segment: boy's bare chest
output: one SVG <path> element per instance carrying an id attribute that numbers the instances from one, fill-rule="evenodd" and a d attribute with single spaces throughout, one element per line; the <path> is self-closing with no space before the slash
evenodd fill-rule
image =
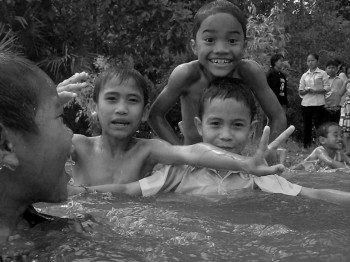
<path id="1" fill-rule="evenodd" d="M 138 153 L 121 155 L 112 157 L 106 154 L 101 153 L 89 159 L 89 161 L 85 162 L 84 166 L 81 170 L 84 174 L 85 185 L 87 185 L 117 184 L 134 182 L 144 177 L 146 172 L 150 171 L 151 167 L 146 163 Z"/>

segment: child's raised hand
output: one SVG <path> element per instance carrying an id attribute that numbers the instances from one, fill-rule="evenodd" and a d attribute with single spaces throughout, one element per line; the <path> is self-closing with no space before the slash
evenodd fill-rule
<path id="1" fill-rule="evenodd" d="M 89 84 L 83 81 L 86 81 L 89 75 L 85 72 L 80 72 L 82 73 L 77 73 L 57 85 L 57 90 L 60 101 L 63 105 L 70 101 L 73 98 L 77 96 L 76 92 L 77 94 L 80 90 L 88 85 Z"/>
<path id="2" fill-rule="evenodd" d="M 294 126 L 291 126 L 278 136 L 272 143 L 268 144 L 269 140 L 270 129 L 267 125 L 264 129 L 258 148 L 255 154 L 251 159 L 250 167 L 247 171 L 251 174 L 258 176 L 262 176 L 267 175 L 283 172 L 285 167 L 281 164 L 268 166 L 265 159 L 265 156 L 268 150 L 274 150 L 278 148 L 293 132 L 295 130 Z"/>

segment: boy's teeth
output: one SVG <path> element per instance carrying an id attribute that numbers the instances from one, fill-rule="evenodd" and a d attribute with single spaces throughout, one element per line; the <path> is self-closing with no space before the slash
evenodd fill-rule
<path id="1" fill-rule="evenodd" d="M 231 60 L 225 59 L 212 59 L 211 62 L 216 63 L 225 63 L 223 64 L 231 63 Z"/>

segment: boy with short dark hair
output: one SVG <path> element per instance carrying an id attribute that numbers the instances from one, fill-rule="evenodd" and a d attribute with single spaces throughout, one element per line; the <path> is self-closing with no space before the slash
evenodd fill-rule
<path id="1" fill-rule="evenodd" d="M 287 194 L 295 196 L 299 194 L 311 198 L 320 199 L 341 204 L 350 204 L 350 193 L 335 190 L 306 188 L 289 182 L 279 175 L 255 176 L 222 166 L 216 169 L 206 168 L 201 165 L 166 165 L 149 176 L 139 181 L 127 184 L 107 185 L 103 188 L 99 187 L 90 187 L 88 191 L 96 190 L 102 192 L 108 191 L 147 196 L 162 192 L 172 192 L 190 194 L 212 195 L 229 194 L 240 188 L 259 189 L 266 192 Z M 200 115 L 195 120 L 198 131 L 203 138 L 203 142 L 235 154 L 240 154 L 248 142 L 252 128 L 252 122 L 256 110 L 254 98 L 251 92 L 239 79 L 221 78 L 212 82 L 210 87 L 206 89 L 200 101 Z M 272 146 L 276 147 L 282 141 L 274 141 Z M 294 127 L 283 133 L 288 136 Z M 205 157 L 206 151 L 200 157 Z"/>
<path id="2" fill-rule="evenodd" d="M 346 168 L 350 163 L 350 158 L 346 155 L 344 151 L 343 138 L 343 132 L 341 128 L 338 123 L 334 122 L 325 122 L 317 129 L 316 134 L 320 146 L 316 147 L 312 152 L 305 160 L 298 164 L 291 169 L 298 170 L 314 170 L 320 168 L 329 168 L 333 169 L 338 168 Z"/>
<path id="3" fill-rule="evenodd" d="M 243 59 L 246 42 L 247 20 L 243 12 L 231 2 L 223 0 L 217 0 L 204 5 L 199 9 L 194 18 L 193 35 L 191 42 L 192 51 L 197 56 L 197 60 L 179 65 L 171 73 L 167 85 L 159 95 L 151 107 L 149 123 L 159 137 L 173 144 L 181 144 L 178 138 L 165 116 L 180 98 L 181 102 L 182 130 L 184 138 L 184 144 L 193 144 L 202 141 L 193 121 L 194 117 L 198 115 L 199 100 L 204 89 L 208 87 L 211 81 L 218 77 L 232 77 L 242 79 L 248 88 L 252 90 L 259 103 L 269 119 L 272 140 L 286 129 L 286 117 L 276 97 L 268 86 L 265 73 L 259 64 L 251 60 Z"/>
<path id="4" fill-rule="evenodd" d="M 330 86 L 330 90 L 325 93 L 325 107 L 327 114 L 327 121 L 334 122 L 339 122 L 341 114 L 341 97 L 345 94 L 346 90 L 343 79 L 337 75 L 338 67 L 338 62 L 335 60 L 329 60 L 326 64 L 326 73 L 327 71 Z"/>
<path id="5" fill-rule="evenodd" d="M 122 68 L 114 68 L 105 72 L 97 79 L 94 96 L 95 105 L 102 131 L 101 136 L 87 137 L 80 135 L 74 135 L 73 140 L 74 150 L 72 154 L 72 159 L 75 163 L 73 167 L 73 177 L 75 185 L 93 186 L 111 184 L 118 184 L 134 182 L 149 175 L 156 164 L 160 163 L 172 165 L 185 164 L 205 166 L 213 168 L 225 167 L 229 169 L 244 170 L 259 175 L 264 175 L 283 170 L 283 165 L 267 166 L 264 160 L 264 155 L 267 145 L 268 133 L 260 149 L 254 157 L 245 157 L 223 150 L 212 145 L 203 143 L 187 146 L 174 146 L 165 141 L 157 139 L 147 139 L 135 138 L 134 136 L 141 122 L 147 120 L 148 113 L 147 92 L 147 85 L 145 80 L 137 70 Z"/>

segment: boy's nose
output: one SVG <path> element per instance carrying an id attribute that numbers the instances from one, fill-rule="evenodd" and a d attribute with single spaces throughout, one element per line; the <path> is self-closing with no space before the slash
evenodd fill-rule
<path id="1" fill-rule="evenodd" d="M 121 114 L 127 114 L 128 110 L 127 108 L 127 104 L 125 102 L 121 101 L 117 104 L 115 111 L 116 113 Z"/>
<path id="2" fill-rule="evenodd" d="M 217 41 L 214 47 L 214 52 L 218 53 L 227 52 L 227 42 L 225 41 Z"/>
<path id="3" fill-rule="evenodd" d="M 226 127 L 222 128 L 222 129 L 220 133 L 220 139 L 224 141 L 228 141 L 232 140 L 232 134 L 230 128 Z"/>

